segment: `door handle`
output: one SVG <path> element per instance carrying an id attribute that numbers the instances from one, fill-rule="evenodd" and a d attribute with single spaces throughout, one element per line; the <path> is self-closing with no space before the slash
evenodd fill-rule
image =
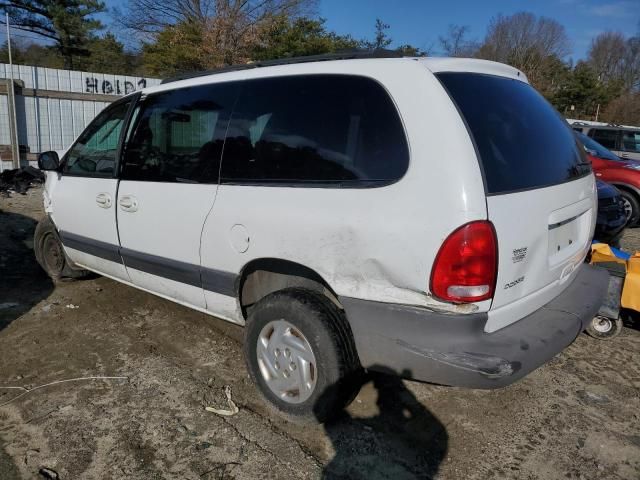
<path id="1" fill-rule="evenodd" d="M 129 212 L 134 212 L 138 210 L 138 202 L 135 196 L 125 195 L 119 199 L 119 203 L 122 210 Z"/>
<path id="2" fill-rule="evenodd" d="M 110 208 L 112 204 L 112 200 L 110 195 L 106 193 L 99 193 L 96 197 L 96 203 L 102 208 L 106 208 L 104 209 Z"/>
<path id="3" fill-rule="evenodd" d="M 621 153 L 620 157 L 621 156 L 623 158 L 629 158 L 629 154 L 627 153 Z"/>

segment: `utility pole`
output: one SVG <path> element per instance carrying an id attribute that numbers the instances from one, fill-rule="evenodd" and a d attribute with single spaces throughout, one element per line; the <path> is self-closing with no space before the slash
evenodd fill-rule
<path id="1" fill-rule="evenodd" d="M 15 98 L 12 57 L 10 33 L 9 15 L 6 12 L 6 22 L 7 38 L 10 78 L 7 90 L 9 111 L 9 121 L 12 152 L 13 168 L 20 168 L 20 157 L 17 124 L 17 116 Z"/>

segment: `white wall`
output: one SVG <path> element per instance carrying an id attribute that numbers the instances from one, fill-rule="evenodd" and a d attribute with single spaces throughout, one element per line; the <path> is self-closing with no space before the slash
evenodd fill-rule
<path id="1" fill-rule="evenodd" d="M 102 74 L 87 72 L 53 69 L 20 65 L 13 65 L 13 80 L 23 80 L 25 88 L 87 95 L 87 99 L 65 99 L 16 95 L 16 104 L 19 144 L 28 145 L 30 152 L 40 152 L 50 150 L 61 150 L 67 148 L 88 124 L 109 102 L 92 99 L 90 95 L 103 94 L 122 96 L 145 87 L 159 84 L 161 79 Z M 6 145 L 10 143 L 7 96 L 0 95 L 0 145 Z M 11 78 L 9 65 L 0 63 L 0 78 Z"/>

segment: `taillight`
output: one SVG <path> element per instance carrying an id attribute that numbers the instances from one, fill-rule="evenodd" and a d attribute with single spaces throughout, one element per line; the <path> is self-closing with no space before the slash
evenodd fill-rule
<path id="1" fill-rule="evenodd" d="M 462 226 L 449 235 L 439 250 L 431 273 L 430 290 L 433 295 L 445 301 L 458 302 L 475 302 L 493 298 L 497 274 L 497 241 L 495 231 L 492 224 L 487 221 L 475 221 Z"/>

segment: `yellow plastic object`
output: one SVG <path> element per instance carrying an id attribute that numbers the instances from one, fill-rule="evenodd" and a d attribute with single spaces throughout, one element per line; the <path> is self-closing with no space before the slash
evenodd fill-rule
<path id="1" fill-rule="evenodd" d="M 608 244 L 597 243 L 592 245 L 592 252 L 591 263 L 594 264 L 604 262 L 614 262 L 619 263 L 625 266 L 626 272 L 621 299 L 621 306 L 625 308 L 634 310 L 640 312 L 640 252 L 636 252 L 628 261 L 615 256 Z"/>
<path id="2" fill-rule="evenodd" d="M 621 305 L 626 308 L 640 312 L 640 252 L 636 252 L 627 262 L 627 271 L 621 299 Z"/>

